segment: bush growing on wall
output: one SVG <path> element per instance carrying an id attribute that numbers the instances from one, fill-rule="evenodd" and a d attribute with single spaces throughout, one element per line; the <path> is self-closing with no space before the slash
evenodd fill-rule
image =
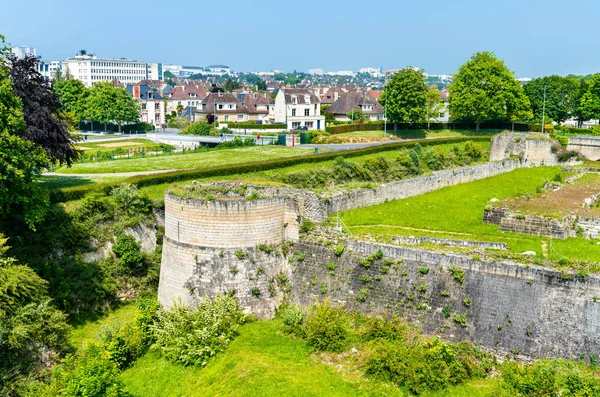
<path id="1" fill-rule="evenodd" d="M 141 252 L 141 245 L 136 241 L 134 237 L 126 234 L 122 234 L 117 237 L 117 241 L 112 249 L 115 254 L 120 260 L 122 265 L 131 270 L 135 270 L 141 268 L 144 262 L 144 258 Z"/>

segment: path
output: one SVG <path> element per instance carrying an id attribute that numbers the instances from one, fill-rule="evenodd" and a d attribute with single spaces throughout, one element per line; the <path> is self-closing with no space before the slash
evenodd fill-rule
<path id="1" fill-rule="evenodd" d="M 43 176 L 70 177 L 91 178 L 114 177 L 125 177 L 145 175 L 151 175 L 172 172 L 177 171 L 181 171 L 192 170 L 192 168 L 185 169 L 179 169 L 159 170 L 143 171 L 108 173 L 80 174 L 65 174 L 53 172 L 49 172 L 43 173 Z"/>

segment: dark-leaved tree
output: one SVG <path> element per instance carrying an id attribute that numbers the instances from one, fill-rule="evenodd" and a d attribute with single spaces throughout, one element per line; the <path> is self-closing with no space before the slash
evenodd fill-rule
<path id="1" fill-rule="evenodd" d="M 79 152 L 75 147 L 76 138 L 69 133 L 69 127 L 63 113 L 64 109 L 58 96 L 53 90 L 50 83 L 38 72 L 37 67 L 39 60 L 36 56 L 29 56 L 19 59 L 14 56 L 9 55 L 10 78 L 12 82 L 15 95 L 21 99 L 23 115 L 26 126 L 25 130 L 12 130 L 11 132 L 31 141 L 43 147 L 51 160 L 70 166 L 78 157 Z"/>

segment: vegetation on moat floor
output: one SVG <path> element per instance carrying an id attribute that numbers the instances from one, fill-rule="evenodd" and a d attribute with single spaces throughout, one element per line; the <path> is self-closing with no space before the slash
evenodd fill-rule
<path id="1" fill-rule="evenodd" d="M 492 136 L 502 132 L 501 130 L 481 130 L 477 132 L 474 130 L 399 130 L 395 135 L 393 129 L 388 129 L 385 138 L 383 130 L 363 131 L 350 132 L 332 135 L 324 135 L 314 138 L 312 143 L 323 144 L 332 144 L 355 143 L 378 141 L 389 141 L 391 136 L 392 140 L 404 139 L 430 139 L 448 137 L 483 136 Z"/>
<path id="2" fill-rule="evenodd" d="M 494 241 L 507 243 L 511 253 L 522 253 L 528 251 L 535 251 L 537 260 L 547 259 L 552 260 L 564 266 L 579 268 L 573 261 L 600 262 L 600 250 L 595 249 L 597 241 L 578 238 L 570 238 L 562 240 L 499 231 L 499 226 L 482 222 L 483 211 L 493 198 L 500 199 L 525 196 L 529 192 L 534 192 L 561 172 L 559 167 L 537 167 L 519 169 L 508 173 L 477 181 L 453 186 L 415 197 L 393 201 L 375 206 L 353 210 L 340 214 L 341 219 L 355 235 L 361 236 L 369 234 L 388 241 L 394 236 L 420 235 L 451 239 L 458 239 L 478 241 Z M 600 271 L 595 265 L 588 270 Z M 496 255 L 503 255 L 500 250 Z"/>
<path id="3" fill-rule="evenodd" d="M 150 301 L 143 301 L 135 315 L 127 305 L 101 321 L 107 326 L 97 335 L 98 323 L 90 323 L 71 332 L 71 342 L 81 347 L 50 373 L 49 382 L 28 384 L 29 395 L 127 395 L 131 396 L 276 395 L 306 396 L 329 395 L 372 395 L 474 396 L 555 395 L 593 396 L 600 391 L 600 381 L 596 367 L 559 360 L 542 360 L 528 366 L 509 360 L 501 364 L 492 356 L 466 341 L 458 344 L 445 342 L 439 338 L 425 335 L 415 326 L 395 317 L 368 317 L 328 305 L 327 301 L 305 309 L 297 306 L 281 306 L 278 319 L 267 321 L 252 321 L 245 324 L 233 297 L 219 296 L 214 302 L 206 301 L 199 310 L 192 311 L 178 307 L 157 312 L 157 307 Z M 215 332 L 194 333 L 199 338 L 190 338 L 194 329 L 209 318 Z M 196 358 L 196 351 L 200 360 L 180 361 L 179 357 Z M 179 344 L 178 337 L 185 337 L 188 343 Z M 210 354 L 206 360 L 200 357 Z"/>

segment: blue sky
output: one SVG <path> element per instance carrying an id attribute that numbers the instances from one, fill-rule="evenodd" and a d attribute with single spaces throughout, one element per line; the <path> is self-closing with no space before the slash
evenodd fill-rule
<path id="1" fill-rule="evenodd" d="M 382 66 L 386 69 L 417 66 L 432 74 L 451 74 L 475 52 L 485 50 L 494 51 L 520 77 L 534 77 L 552 74 L 584 74 L 600 72 L 600 53 L 597 49 L 599 35 L 596 20 L 600 12 L 600 2 L 596 0 L 574 0 L 567 2 L 556 0 L 490 0 L 364 1 L 301 0 L 292 2 L 267 0 L 253 1 L 228 0 L 212 1 L 105 0 L 101 1 L 77 0 L 3 0 L 0 30 L 11 44 L 36 47 L 39 55 L 48 60 L 65 59 L 82 48 L 101 56 L 125 57 L 144 61 L 203 66 L 218 63 L 229 64 L 235 71 L 292 70 L 305 71 L 310 68 L 322 68 L 326 70 L 357 70 L 361 67 Z"/>

